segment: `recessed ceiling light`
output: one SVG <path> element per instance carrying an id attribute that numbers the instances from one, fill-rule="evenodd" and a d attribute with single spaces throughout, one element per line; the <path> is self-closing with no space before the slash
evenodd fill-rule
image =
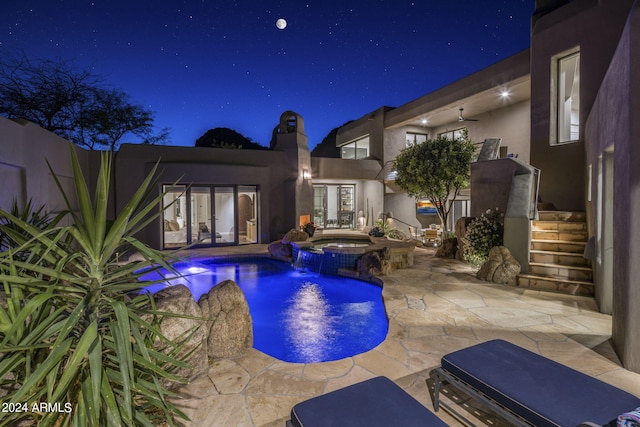
<path id="1" fill-rule="evenodd" d="M 428 120 L 425 118 L 424 117 L 421 121 L 422 124 L 425 125 L 427 124 Z"/>
<path id="2" fill-rule="evenodd" d="M 505 89 L 503 89 L 502 91 L 501 89 L 500 96 L 503 98 L 509 97 L 510 95 L 510 94 L 509 90 Z"/>

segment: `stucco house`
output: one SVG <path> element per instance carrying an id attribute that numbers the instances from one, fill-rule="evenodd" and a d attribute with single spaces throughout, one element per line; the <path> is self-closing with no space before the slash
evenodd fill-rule
<path id="1" fill-rule="evenodd" d="M 392 161 L 402 147 L 444 134 L 453 137 L 465 127 L 476 143 L 492 137 L 502 138 L 500 155 L 532 166 L 539 174 L 535 189 L 536 201 L 545 209 L 584 213 L 588 237 L 587 252 L 591 253 L 595 295 L 601 311 L 613 314 L 613 342 L 626 368 L 640 372 L 640 337 L 633 326 L 640 323 L 640 311 L 638 307 L 640 267 L 636 261 L 640 252 L 640 193 L 636 188 L 640 179 L 639 157 L 640 135 L 640 2 L 631 0 L 537 0 L 531 22 L 531 45 L 529 49 L 397 108 L 382 107 L 341 128 L 336 141 L 345 158 L 377 159 L 383 164 L 381 177 L 384 183 L 384 209 L 407 222 L 425 224 L 426 217 L 416 214 L 416 202 L 393 186 Z M 474 184 L 485 178 L 472 164 L 472 195 L 463 194 L 454 211 L 452 222 L 461 216 L 476 216 L 486 208 L 496 206 L 489 201 L 474 196 Z M 531 227 L 527 224 L 520 222 L 517 228 Z"/>
<path id="2" fill-rule="evenodd" d="M 114 157 L 113 213 L 120 210 L 156 161 L 161 163 L 157 192 L 168 191 L 163 204 L 170 207 L 139 236 L 141 240 L 157 248 L 173 248 L 196 242 L 213 246 L 270 242 L 300 224 L 300 218 L 307 216 L 323 228 L 354 228 L 362 215 L 375 218 L 390 211 L 404 225 L 423 227 L 437 221 L 436 215 L 420 213 L 415 202 L 393 184 L 393 160 L 403 148 L 443 134 L 455 138 L 463 128 L 476 143 L 489 138 L 501 138 L 500 159 L 473 167 L 471 192 L 465 192 L 454 207 L 452 223 L 461 216 L 476 216 L 490 201 L 473 192 L 489 165 L 497 170 L 509 163 L 538 170 L 534 200 L 549 209 L 584 213 L 592 259 L 594 293 L 601 310 L 613 314 L 612 341 L 625 367 L 640 373 L 640 336 L 634 329 L 640 322 L 640 263 L 640 172 L 640 55 L 640 2 L 635 0 L 537 0 L 531 22 L 531 48 L 396 108 L 383 106 L 340 128 L 337 138 L 341 159 L 311 157 L 301 115 L 287 110 L 279 119 L 274 148 L 264 151 L 124 144 Z M 28 197 L 54 211 L 62 207 L 44 160 L 48 159 L 64 185 L 71 185 L 66 141 L 29 123 L 0 118 L 0 207 L 7 209 L 13 196 L 23 203 Z M 89 177 L 97 171 L 98 153 L 75 148 Z M 514 218 L 513 231 L 526 230 L 524 244 L 528 260 L 531 218 Z"/>

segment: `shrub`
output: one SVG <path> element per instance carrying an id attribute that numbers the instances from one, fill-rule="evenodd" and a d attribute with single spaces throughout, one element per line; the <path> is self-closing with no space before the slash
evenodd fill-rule
<path id="1" fill-rule="evenodd" d="M 157 208 L 163 195 L 154 195 L 156 187 L 153 177 L 157 165 L 114 221 L 107 220 L 111 156 L 104 153 L 93 199 L 74 151 L 70 146 L 78 211 L 69 202 L 71 195 L 64 192 L 57 176 L 51 171 L 67 205 L 67 212 L 73 219 L 73 225 L 59 227 L 53 222 L 39 222 L 30 214 L 18 216 L 0 209 L 0 232 L 10 237 L 0 253 L 0 295 L 6 298 L 0 306 L 0 391 L 3 402 L 22 410 L 0 412 L 0 425 L 17 425 L 23 422 L 40 426 L 151 426 L 164 422 L 176 426 L 176 418 L 187 418 L 168 399 L 170 395 L 163 383 L 183 380 L 174 374 L 177 367 L 189 367 L 179 355 L 181 345 L 164 337 L 159 328 L 160 316 L 149 293 L 141 292 L 140 276 L 146 269 L 157 264 L 170 269 L 166 255 L 139 242 L 132 236 L 159 214 Z M 118 254 L 133 246 L 145 260 L 138 263 L 122 264 L 117 262 Z M 57 406 L 60 410 L 40 412 L 38 402 Z M 41 218 L 43 210 L 36 210 L 36 219 Z"/>
<path id="2" fill-rule="evenodd" d="M 495 210 L 488 209 L 481 217 L 477 218 L 470 223 L 467 229 L 467 233 L 464 239 L 466 244 L 464 256 L 467 261 L 477 267 L 481 266 L 487 259 L 491 248 L 503 245 L 504 223 L 503 215 L 497 207 Z"/>
<path id="3" fill-rule="evenodd" d="M 387 237 L 393 239 L 400 240 L 404 240 L 406 237 L 405 233 L 400 230 L 396 229 L 392 229 L 386 233 Z"/>

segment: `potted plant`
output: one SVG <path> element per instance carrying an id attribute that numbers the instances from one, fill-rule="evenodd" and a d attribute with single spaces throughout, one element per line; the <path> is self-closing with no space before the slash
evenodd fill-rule
<path id="1" fill-rule="evenodd" d="M 302 231 L 306 232 L 309 236 L 309 237 L 313 237 L 314 234 L 316 230 L 316 227 L 313 221 L 312 221 L 305 224 L 301 227 Z"/>

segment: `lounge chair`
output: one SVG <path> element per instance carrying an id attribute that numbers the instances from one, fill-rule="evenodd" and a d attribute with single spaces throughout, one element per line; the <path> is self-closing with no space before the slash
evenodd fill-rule
<path id="1" fill-rule="evenodd" d="M 440 401 L 439 393 L 444 381 L 488 405 L 515 426 L 615 426 L 617 417 L 640 406 L 640 398 L 601 381 L 544 357 L 502 340 L 492 340 L 442 356 L 441 367 L 435 370 L 434 410 L 438 411 L 440 404 L 459 417 L 463 417 L 455 409 Z"/>
<path id="2" fill-rule="evenodd" d="M 286 422 L 287 427 L 388 427 L 392 426 L 413 427 L 447 427 L 445 423 L 411 396 L 389 379 L 385 377 L 377 377 L 313 398 L 295 405 L 291 411 L 291 420 Z"/>

